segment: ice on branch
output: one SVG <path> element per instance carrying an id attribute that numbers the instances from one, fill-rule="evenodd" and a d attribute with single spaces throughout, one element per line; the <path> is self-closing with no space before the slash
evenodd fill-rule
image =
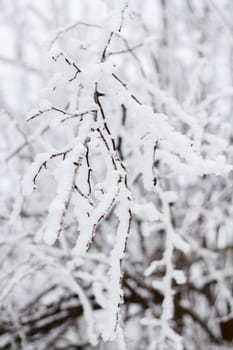
<path id="1" fill-rule="evenodd" d="M 46 227 L 44 234 L 44 240 L 47 244 L 51 245 L 55 242 L 61 231 L 65 214 L 68 209 L 73 191 L 74 184 L 77 173 L 80 166 L 83 158 L 82 150 L 75 149 L 72 153 L 68 155 L 66 159 L 60 164 L 56 170 L 54 175 L 57 182 L 57 192 L 53 201 L 50 205 L 47 220 L 45 227 Z M 77 163 L 74 162 L 77 161 Z"/>
<path id="2" fill-rule="evenodd" d="M 43 168 L 46 169 L 47 163 L 47 162 L 50 158 L 51 155 L 48 153 L 42 153 L 37 156 L 35 161 L 33 162 L 28 170 L 25 175 L 22 182 L 22 189 L 23 193 L 25 196 L 29 196 L 36 188 L 36 180 L 39 174 L 42 170 Z"/>

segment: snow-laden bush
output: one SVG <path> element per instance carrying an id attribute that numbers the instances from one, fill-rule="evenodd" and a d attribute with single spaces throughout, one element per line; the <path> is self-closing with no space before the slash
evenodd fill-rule
<path id="1" fill-rule="evenodd" d="M 0 58 L 3 85 L 0 90 L 1 124 L 1 243 L 1 306 L 0 349 L 135 349 L 164 350 L 229 348 L 233 338 L 232 257 L 233 242 L 232 225 L 232 150 L 231 113 L 232 109 L 231 56 L 232 31 L 228 19 L 232 5 L 230 1 L 218 4 L 212 0 L 205 3 L 193 1 L 182 2 L 117 0 L 105 1 L 25 1 L 21 3 L 1 1 L 0 32 L 9 38 Z"/>

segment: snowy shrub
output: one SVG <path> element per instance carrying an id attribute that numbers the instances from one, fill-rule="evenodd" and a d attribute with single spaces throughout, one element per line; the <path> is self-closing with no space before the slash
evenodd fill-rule
<path id="1" fill-rule="evenodd" d="M 230 349 L 233 338 L 233 284 L 232 127 L 232 30 L 230 14 L 233 9 L 231 1 L 212 0 L 201 2 L 189 0 L 183 2 L 126 0 L 76 0 L 4 1 L 0 1 L 0 31 L 1 43 L 0 66 L 1 180 L 0 186 L 1 222 L 0 248 L 1 252 L 0 298 L 1 302 L 0 331 L 0 349 L 138 349 L 161 350 Z"/>

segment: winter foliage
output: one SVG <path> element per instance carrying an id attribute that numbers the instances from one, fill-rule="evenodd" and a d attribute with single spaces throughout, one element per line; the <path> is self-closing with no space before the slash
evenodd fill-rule
<path id="1" fill-rule="evenodd" d="M 233 281 L 232 124 L 232 59 L 233 29 L 231 23 L 233 4 L 230 0 L 180 1 L 156 0 L 39 0 L 0 0 L 0 124 L 1 128 L 0 149 L 1 172 L 0 193 L 0 259 L 1 263 L 0 282 L 0 349 L 53 349 L 160 350 L 231 349 L 233 340 Z"/>

